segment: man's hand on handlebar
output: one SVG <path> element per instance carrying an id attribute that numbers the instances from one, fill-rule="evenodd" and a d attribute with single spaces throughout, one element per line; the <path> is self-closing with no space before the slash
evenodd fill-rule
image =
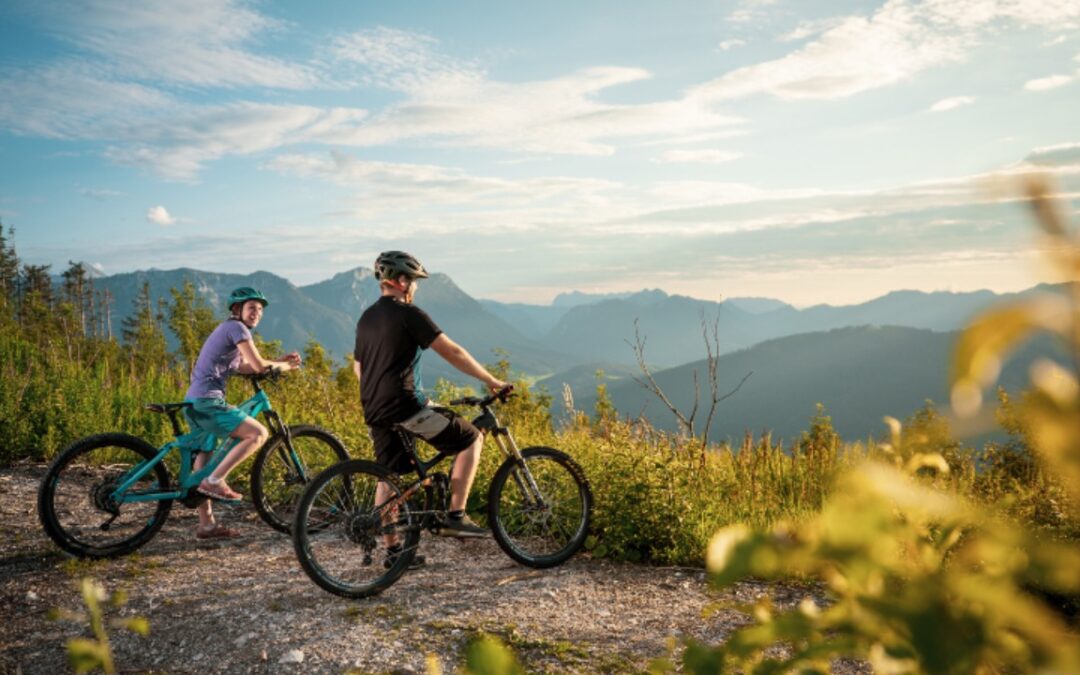
<path id="1" fill-rule="evenodd" d="M 512 390 L 513 388 L 511 384 L 493 378 L 493 380 L 486 385 L 492 394 L 498 394 L 504 390 Z"/>

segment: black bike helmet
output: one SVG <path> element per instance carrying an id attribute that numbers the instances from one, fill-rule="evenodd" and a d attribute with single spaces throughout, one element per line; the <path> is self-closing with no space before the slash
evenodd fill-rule
<path id="1" fill-rule="evenodd" d="M 249 300 L 255 300 L 260 302 L 264 308 L 269 304 L 265 296 L 259 291 L 251 287 L 241 287 L 232 291 L 227 302 L 227 307 L 231 310 L 236 304 L 243 303 Z"/>
<path id="2" fill-rule="evenodd" d="M 407 252 L 399 251 L 386 251 L 379 254 L 375 262 L 375 278 L 380 281 L 390 279 L 395 279 L 402 275 L 412 278 L 428 278 L 428 273 L 419 260 Z"/>

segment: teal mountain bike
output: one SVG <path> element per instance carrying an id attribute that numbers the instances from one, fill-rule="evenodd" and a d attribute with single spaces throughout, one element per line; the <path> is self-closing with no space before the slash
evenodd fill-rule
<path id="1" fill-rule="evenodd" d="M 150 541 L 163 526 L 175 500 L 192 509 L 207 498 L 196 491 L 198 484 L 217 467 L 237 441 L 231 438 L 219 438 L 205 432 L 183 433 L 178 414 L 190 403 L 147 403 L 146 410 L 168 415 L 175 438 L 157 448 L 141 438 L 126 433 L 107 433 L 82 438 L 61 451 L 51 464 L 38 490 L 38 515 L 47 534 L 64 551 L 83 558 L 104 558 L 128 554 Z M 288 426 L 275 411 L 260 383 L 268 379 L 276 379 L 280 371 L 272 368 L 261 374 L 247 376 L 254 388 L 254 395 L 238 407 L 254 418 L 261 414 L 271 436 L 257 452 L 251 471 L 250 494 L 255 508 L 264 521 L 278 531 L 289 533 L 297 501 L 306 484 L 320 471 L 350 457 L 343 443 L 330 431 L 311 425 Z M 211 452 L 211 459 L 197 472 L 192 466 L 198 452 Z M 169 469 L 178 474 L 174 483 Z"/>

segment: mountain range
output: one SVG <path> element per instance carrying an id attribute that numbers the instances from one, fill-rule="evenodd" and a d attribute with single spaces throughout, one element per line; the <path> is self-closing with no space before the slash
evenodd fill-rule
<path id="1" fill-rule="evenodd" d="M 434 274 L 420 285 L 416 300 L 449 335 L 485 363 L 506 357 L 515 371 L 549 388 L 560 407 L 564 383 L 569 384 L 578 409 L 590 409 L 595 396 L 597 370 L 601 369 L 616 407 L 625 414 L 643 413 L 662 425 L 671 423 L 670 415 L 630 379 L 638 373 L 633 347 L 636 329 L 643 340 L 645 357 L 656 376 L 676 401 L 685 402 L 692 389 L 691 374 L 706 356 L 702 325 L 718 327 L 723 387 L 733 386 L 747 372 L 755 372 L 739 393 L 723 403 L 723 418 L 714 429 L 714 437 L 742 436 L 743 431 L 767 428 L 785 436 L 805 427 L 817 401 L 827 404 L 840 431 L 857 436 L 879 429 L 882 414 L 904 417 L 928 399 L 945 400 L 945 371 L 953 333 L 991 304 L 1020 294 L 897 291 L 859 305 L 797 308 L 770 298 L 735 298 L 720 302 L 671 295 L 656 289 L 627 294 L 599 295 L 578 292 L 560 295 L 550 306 L 473 299 L 444 274 Z M 311 285 L 299 286 L 266 271 L 241 276 L 188 269 L 142 271 L 96 278 L 95 287 L 112 292 L 114 332 L 131 309 L 141 285 L 148 282 L 152 298 L 169 298 L 169 290 L 190 281 L 210 305 L 224 314 L 223 300 L 234 287 L 249 285 L 261 289 L 272 301 L 258 330 L 266 340 L 280 340 L 287 349 L 300 349 L 313 338 L 338 360 L 352 351 L 355 323 L 361 312 L 380 296 L 371 270 L 360 267 Z M 430 386 L 439 376 L 461 382 L 463 377 L 435 356 L 424 359 L 425 382 Z M 1021 293 L 1054 291 L 1054 287 L 1040 286 Z"/>

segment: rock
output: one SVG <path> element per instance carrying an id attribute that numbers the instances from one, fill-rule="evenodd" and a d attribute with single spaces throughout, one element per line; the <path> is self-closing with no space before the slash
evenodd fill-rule
<path id="1" fill-rule="evenodd" d="M 242 647 L 245 644 L 252 639 L 256 637 L 256 633 L 252 632 L 248 632 L 235 640 L 234 645 L 238 647 Z"/>
<path id="2" fill-rule="evenodd" d="M 278 664 L 299 664 L 304 662 L 304 652 L 298 649 L 294 649 L 287 652 L 279 659 Z"/>
<path id="3" fill-rule="evenodd" d="M 35 602 L 39 600 L 39 596 L 32 590 L 28 590 L 26 596 L 27 602 Z"/>

